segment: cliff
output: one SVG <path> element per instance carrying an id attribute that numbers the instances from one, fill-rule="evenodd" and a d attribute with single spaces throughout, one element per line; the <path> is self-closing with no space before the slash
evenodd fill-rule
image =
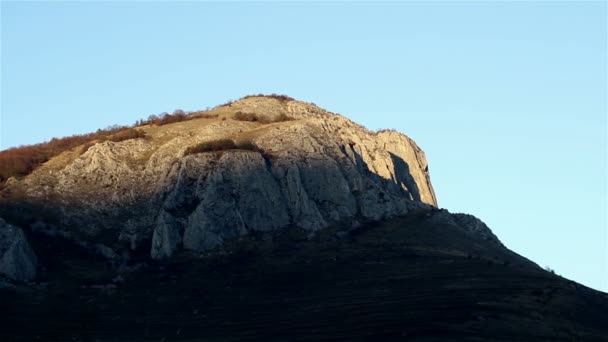
<path id="1" fill-rule="evenodd" d="M 372 132 L 342 116 L 328 112 L 312 104 L 291 100 L 253 96 L 210 110 L 197 119 L 160 126 L 150 125 L 139 127 L 147 137 L 117 142 L 107 141 L 76 148 L 53 158 L 20 181 L 13 180 L 6 186 L 5 193 L 19 194 L 25 202 L 49 213 L 62 234 L 84 240 L 93 239 L 114 247 L 127 244 L 131 249 L 149 249 L 152 258 L 168 258 L 179 246 L 196 251 L 205 251 L 220 245 L 227 239 L 256 231 L 276 230 L 292 226 L 314 231 L 339 223 L 356 224 L 361 221 L 375 221 L 407 213 L 410 208 L 437 206 L 424 153 L 410 138 L 395 131 Z M 218 150 L 199 148 L 216 142 L 229 140 L 234 146 Z"/>

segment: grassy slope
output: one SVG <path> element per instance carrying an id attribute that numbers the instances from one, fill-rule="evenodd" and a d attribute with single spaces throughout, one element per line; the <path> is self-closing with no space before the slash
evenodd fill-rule
<path id="1" fill-rule="evenodd" d="M 0 341 L 54 340 L 109 341 L 304 341 L 331 340 L 366 341 L 444 341 L 608 341 L 608 296 L 546 272 L 516 254 L 457 229 L 430 224 L 422 217 L 410 216 L 370 226 L 340 238 L 334 236 L 336 229 L 330 229 L 309 241 L 302 232 L 294 231 L 246 237 L 230 244 L 219 254 L 204 256 L 182 254 L 165 264 L 150 264 L 141 271 L 126 276 L 126 281 L 110 292 L 80 286 L 108 282 L 113 272 L 102 260 L 87 257 L 76 249 L 45 238 L 32 238 L 34 246 L 47 266 L 48 290 L 13 290 L 0 292 Z M 55 253 L 61 247 L 63 255 Z"/>

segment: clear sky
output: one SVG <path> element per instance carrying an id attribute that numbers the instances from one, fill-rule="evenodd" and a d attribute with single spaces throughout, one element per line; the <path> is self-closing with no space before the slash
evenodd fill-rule
<path id="1" fill-rule="evenodd" d="M 472 213 L 484 220 L 507 246 L 544 267 L 596 289 L 608 291 L 607 175 L 607 2 L 577 2 L 308 3 L 102 2 L 98 3 L 54 2 L 1 2 L 1 96 L 0 149 L 43 141 L 55 137 L 88 132 L 114 124 L 129 124 L 148 115 L 176 109 L 198 110 L 252 93 L 283 93 L 345 115 L 371 129 L 395 128 L 413 137 L 427 153 L 432 179 L 440 205 L 452 211 Z"/>

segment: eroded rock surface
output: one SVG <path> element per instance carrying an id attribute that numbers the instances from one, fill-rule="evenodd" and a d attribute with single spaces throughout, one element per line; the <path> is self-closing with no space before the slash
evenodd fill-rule
<path id="1" fill-rule="evenodd" d="M 13 280 L 22 282 L 31 280 L 36 277 L 37 262 L 37 258 L 30 246 L 23 231 L 19 228 L 9 224 L 0 218 L 0 274 L 1 274 Z"/>

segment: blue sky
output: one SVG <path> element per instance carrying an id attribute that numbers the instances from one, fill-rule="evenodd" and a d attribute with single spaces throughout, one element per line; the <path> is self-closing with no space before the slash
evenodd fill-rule
<path id="1" fill-rule="evenodd" d="M 507 246 L 543 266 L 550 266 L 560 274 L 594 288 L 608 291 L 607 175 L 607 19 L 606 2 L 597 2 L 297 3 L 111 2 L 88 3 L 66 2 L 1 2 L 1 98 L 0 149 L 43 141 L 55 137 L 88 132 L 114 124 L 130 124 L 140 118 L 163 111 L 204 109 L 252 93 L 284 93 L 345 115 L 371 129 L 395 128 L 413 137 L 427 153 L 432 179 L 441 206 L 456 212 L 469 212 L 483 219 Z"/>

